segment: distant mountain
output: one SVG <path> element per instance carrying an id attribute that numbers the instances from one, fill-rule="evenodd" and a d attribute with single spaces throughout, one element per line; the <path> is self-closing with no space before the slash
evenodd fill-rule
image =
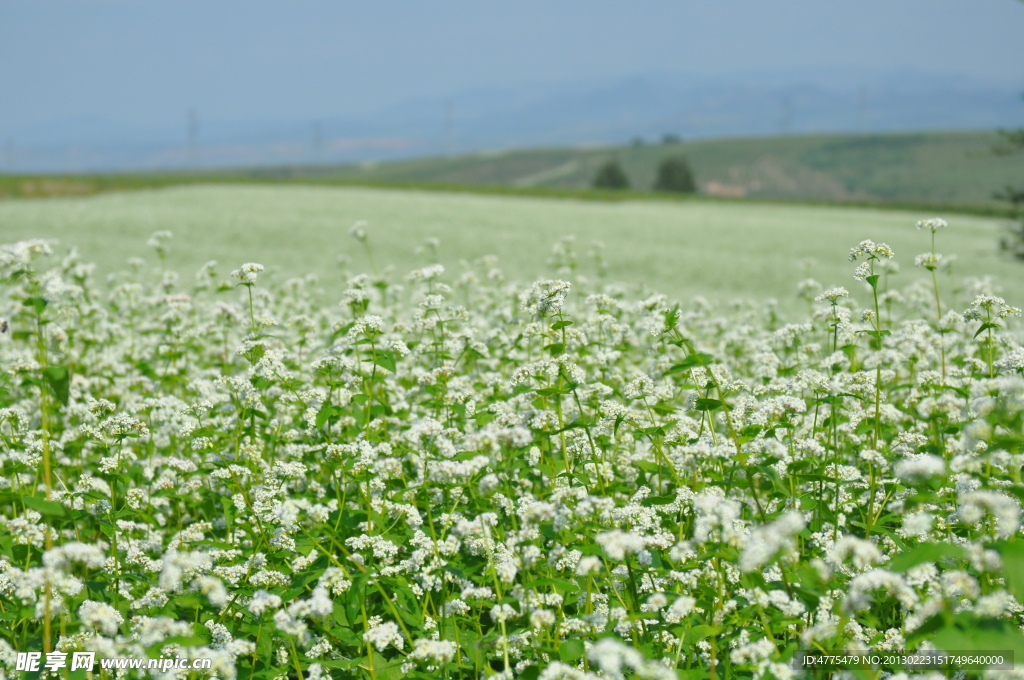
<path id="1" fill-rule="evenodd" d="M 622 78 L 467 89 L 444 97 L 414 99 L 365 117 L 323 117 L 318 120 L 246 119 L 205 121 L 199 111 L 191 140 L 184 114 L 179 126 L 127 124 L 100 118 L 71 118 L 0 133 L 0 166 L 4 171 L 37 172 L 358 162 L 466 152 L 502 148 L 621 143 L 636 138 L 655 139 L 668 132 L 688 139 L 809 133 L 971 129 L 982 130 L 1024 124 L 1024 108 L 1018 87 L 978 81 L 955 75 L 890 71 L 862 72 L 835 70 L 746 74 L 714 79 L 675 73 L 648 73 Z"/>

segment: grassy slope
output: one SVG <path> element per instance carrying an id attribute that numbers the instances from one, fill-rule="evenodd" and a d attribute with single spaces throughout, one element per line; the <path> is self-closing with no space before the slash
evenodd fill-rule
<path id="1" fill-rule="evenodd" d="M 250 169 L 200 175 L 180 174 L 53 177 L 0 177 L 0 196 L 83 195 L 111 189 L 134 189 L 196 182 L 231 183 L 250 181 L 403 186 L 426 188 L 460 188 L 525 195 L 569 195 L 581 198 L 610 199 L 608 193 L 589 193 L 587 187 L 597 167 L 611 157 L 619 158 L 639 191 L 651 187 L 658 162 L 668 155 L 685 153 L 704 189 L 711 182 L 742 190 L 748 197 L 783 200 L 886 204 L 952 206 L 975 213 L 1004 212 L 1004 206 L 993 200 L 992 193 L 1008 184 L 1019 184 L 1024 176 L 1024 155 L 997 157 L 990 152 L 999 139 L 994 133 L 961 132 L 876 135 L 813 135 L 793 137 L 709 140 L 664 146 L 535 149 L 419 159 L 370 165 Z"/>
<path id="2" fill-rule="evenodd" d="M 676 145 L 580 149 L 566 148 L 489 153 L 443 159 L 423 159 L 346 169 L 335 176 L 382 181 L 433 182 L 574 188 L 587 187 L 597 167 L 612 156 L 621 160 L 636 189 L 650 189 L 659 160 L 681 152 L 688 157 L 702 186 L 712 181 L 743 189 L 749 197 L 804 200 L 888 202 L 892 201 L 955 204 L 990 204 L 993 191 L 1024 177 L 1024 156 L 995 157 L 990 150 L 999 141 L 995 134 L 963 132 L 878 135 L 833 135 L 696 141 Z"/>
<path id="3" fill-rule="evenodd" d="M 594 240 L 605 243 L 610 280 L 634 282 L 679 297 L 698 295 L 724 299 L 740 296 L 761 300 L 774 295 L 785 305 L 795 304 L 795 284 L 807 274 L 828 285 L 844 285 L 857 292 L 846 257 L 849 248 L 865 237 L 890 242 L 903 268 L 892 283 L 901 285 L 923 274 L 912 266 L 913 256 L 927 249 L 927 237 L 913 228 L 916 219 L 932 215 L 867 209 L 739 203 L 627 201 L 612 203 L 356 188 L 291 186 L 193 186 L 98 195 L 0 202 L 0 243 L 28 237 L 58 238 L 65 246 L 78 245 L 85 258 L 100 263 L 100 277 L 139 253 L 150 233 L 164 228 L 175 232 L 169 263 L 187 275 L 209 259 L 218 259 L 222 276 L 245 261 L 260 261 L 283 276 L 318 273 L 329 290 L 338 291 L 344 274 L 337 264 L 340 255 L 351 256 L 354 271 L 367 271 L 366 259 L 346 231 L 356 219 L 370 220 L 369 234 L 380 265 L 394 265 L 401 274 L 426 262 L 415 251 L 429 236 L 441 239 L 441 260 L 457 275 L 460 261 L 495 253 L 510 277 L 525 278 L 540 275 L 555 240 L 575 233 L 583 272 L 594 271 L 583 255 Z M 939 252 L 958 254 L 959 273 L 995 276 L 1007 291 L 1024 289 L 1024 267 L 1000 257 L 995 249 L 999 219 L 950 215 L 951 229 L 940 235 Z"/>

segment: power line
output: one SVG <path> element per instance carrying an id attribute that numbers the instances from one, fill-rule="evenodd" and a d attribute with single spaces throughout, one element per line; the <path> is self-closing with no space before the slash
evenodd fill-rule
<path id="1" fill-rule="evenodd" d="M 197 166 L 200 160 L 199 155 L 199 122 L 198 115 L 195 109 L 189 109 L 187 116 L 187 127 L 189 146 L 189 157 L 190 162 L 193 166 Z"/>

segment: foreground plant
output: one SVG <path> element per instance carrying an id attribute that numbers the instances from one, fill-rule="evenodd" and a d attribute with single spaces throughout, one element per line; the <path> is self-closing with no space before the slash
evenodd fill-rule
<path id="1" fill-rule="evenodd" d="M 353 275 L 345 290 L 326 293 L 311 277 L 276 284 L 260 264 L 245 263 L 220 285 L 211 262 L 187 289 L 161 267 L 153 280 L 140 268 L 114 275 L 104 288 L 73 254 L 47 269 L 52 244 L 26 241 L 0 250 L 4 280 L 0 430 L 0 619 L 0 663 L 12 677 L 15 651 L 94 651 L 106 657 L 212 657 L 214 677 L 307 678 L 666 678 L 797 677 L 793 659 L 800 650 L 1015 650 L 1023 662 L 1024 543 L 1021 534 L 1024 361 L 1014 309 L 985 281 L 967 282 L 977 300 L 965 314 L 943 313 L 936 278 L 897 291 L 883 290 L 874 266 L 894 256 L 889 247 L 865 240 L 853 252 L 871 304 L 862 311 L 846 288 L 819 289 L 818 309 L 804 322 L 782 325 L 756 305 L 723 309 L 574 280 L 543 280 L 519 289 L 486 258 L 453 279 L 437 263 L 397 280 Z M 569 241 L 558 244 L 556 258 L 574 278 L 578 263 Z M 154 239 L 162 263 L 169 234 Z M 365 224 L 352 232 L 369 251 Z"/>

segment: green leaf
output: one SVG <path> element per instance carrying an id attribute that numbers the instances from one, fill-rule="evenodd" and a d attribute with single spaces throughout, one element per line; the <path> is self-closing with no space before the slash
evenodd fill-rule
<path id="1" fill-rule="evenodd" d="M 24 306 L 33 308 L 37 314 L 41 314 L 42 312 L 48 304 L 47 300 L 41 297 L 31 297 L 23 300 L 23 304 Z"/>
<path id="2" fill-rule="evenodd" d="M 516 680 L 537 680 L 540 674 L 540 667 L 536 665 L 531 665 L 516 675 Z"/>
<path id="3" fill-rule="evenodd" d="M 1003 561 L 1003 574 L 1007 588 L 1019 602 L 1024 602 L 1024 541 L 1019 540 L 1011 542 L 1001 542 L 995 546 Z"/>
<path id="4" fill-rule="evenodd" d="M 380 352 L 376 352 L 374 356 L 374 363 L 384 368 L 392 373 L 396 373 L 396 360 L 394 354 L 388 351 L 384 351 Z"/>
<path id="5" fill-rule="evenodd" d="M 573 325 L 574 322 L 569 320 L 561 320 L 551 325 L 551 330 L 559 330 L 568 326 Z"/>
<path id="6" fill-rule="evenodd" d="M 69 519 L 72 517 L 69 510 L 63 505 L 59 503 L 35 497 L 26 497 L 21 499 L 25 506 L 30 509 L 34 510 L 44 516 L 55 517 L 65 519 Z"/>
<path id="7" fill-rule="evenodd" d="M 921 640 L 931 638 L 932 634 L 941 629 L 946 625 L 945 615 L 941 614 L 937 614 L 929 618 L 922 624 L 915 629 L 907 638 L 908 644 L 907 649 L 917 645 L 915 643 Z"/>
<path id="8" fill-rule="evenodd" d="M 210 639 L 198 636 L 172 636 L 154 644 L 147 648 L 147 655 L 151 658 L 155 658 L 159 655 L 162 648 L 167 645 L 176 644 L 185 647 L 200 647 L 208 644 Z"/>
<path id="9" fill-rule="evenodd" d="M 996 323 L 986 322 L 981 325 L 974 335 L 974 339 L 987 330 L 992 329 L 1001 328 L 1001 326 Z"/>
<path id="10" fill-rule="evenodd" d="M 558 356 L 565 353 L 565 344 L 561 343 L 552 343 L 542 348 L 547 351 L 548 351 L 551 356 Z"/>
<path id="11" fill-rule="evenodd" d="M 624 416 L 620 414 L 615 417 L 613 432 L 613 436 L 617 436 L 617 432 L 619 428 L 624 421 Z"/>
<path id="12" fill-rule="evenodd" d="M 708 625 L 699 625 L 688 628 L 682 627 L 673 628 L 673 633 L 680 637 L 685 645 L 692 645 L 699 641 L 712 635 L 715 633 L 715 628 Z"/>
<path id="13" fill-rule="evenodd" d="M 359 576 L 354 579 L 352 584 L 345 594 L 345 614 L 348 621 L 353 622 L 360 620 L 363 597 L 362 599 L 363 584 L 365 581 L 365 576 Z"/>
<path id="14" fill-rule="evenodd" d="M 316 414 L 315 425 L 317 429 L 321 429 L 326 424 L 333 413 L 333 409 L 329 401 L 325 400 Z"/>
<path id="15" fill-rule="evenodd" d="M 69 398 L 70 374 L 66 366 L 47 366 L 43 371 L 43 377 L 56 398 L 60 401 L 62 405 L 66 406 Z"/>
<path id="16" fill-rule="evenodd" d="M 174 598 L 173 602 L 175 606 L 185 609 L 200 609 L 202 606 L 202 602 L 198 596 L 190 593 L 187 593 Z"/>
<path id="17" fill-rule="evenodd" d="M 877 288 L 877 284 L 880 278 L 880 275 L 870 275 L 865 278 L 865 280 L 873 289 Z"/>
<path id="18" fill-rule="evenodd" d="M 723 403 L 722 401 L 714 399 L 698 398 L 695 404 L 695 410 L 702 411 L 713 411 L 722 407 Z"/>
<path id="19" fill-rule="evenodd" d="M 903 552 L 892 559 L 887 566 L 890 571 L 901 573 L 921 564 L 931 562 L 939 562 L 947 558 L 958 559 L 966 559 L 966 553 L 962 547 L 945 543 L 923 543 L 907 552 Z"/>
<path id="20" fill-rule="evenodd" d="M 563 642 L 559 645 L 558 654 L 561 661 L 565 663 L 572 663 L 582 658 L 585 651 L 584 642 L 578 639 L 571 639 Z"/>
<path id="21" fill-rule="evenodd" d="M 695 367 L 702 366 L 706 366 L 711 364 L 715 361 L 713 356 L 705 353 L 695 353 L 688 356 L 681 362 L 672 366 L 668 371 L 669 374 L 688 370 Z"/>
<path id="22" fill-rule="evenodd" d="M 398 611 L 405 623 L 415 628 L 422 628 L 423 624 L 419 603 L 407 584 L 397 588 L 393 591 L 398 605 Z"/>
<path id="23" fill-rule="evenodd" d="M 653 506 L 668 505 L 674 503 L 676 500 L 676 496 L 672 495 L 666 495 L 664 496 L 653 496 L 645 498 L 640 504 L 644 506 Z"/>
<path id="24" fill-rule="evenodd" d="M 664 319 L 666 328 L 671 329 L 677 326 L 680 315 L 680 308 L 677 303 L 671 310 L 664 312 Z"/>
<path id="25" fill-rule="evenodd" d="M 389 662 L 385 657 L 374 649 L 373 656 L 374 673 L 377 680 L 399 680 L 405 676 L 401 669 L 403 661 L 400 657 Z"/>
<path id="26" fill-rule="evenodd" d="M 1015 660 L 1024 659 L 1024 634 L 1018 629 L 1001 620 L 993 619 L 978 619 L 972 615 L 957 622 L 957 625 L 946 626 L 935 634 L 931 640 L 937 647 L 946 651 L 957 651 L 991 653 L 997 651 L 1008 651 L 1013 653 Z"/>
<path id="27" fill-rule="evenodd" d="M 357 665 L 360 661 L 360 659 L 323 659 L 318 661 L 319 664 L 325 668 L 341 669 L 346 670 L 350 669 Z"/>
<path id="28" fill-rule="evenodd" d="M 250 383 L 257 389 L 265 389 L 273 384 L 271 380 L 265 377 L 261 376 L 255 376 L 250 379 Z"/>
<path id="29" fill-rule="evenodd" d="M 533 588 L 546 587 L 552 587 L 558 592 L 563 594 L 568 593 L 577 592 L 581 589 L 578 585 L 570 581 L 563 579 L 542 578 L 534 581 L 529 586 Z"/>

